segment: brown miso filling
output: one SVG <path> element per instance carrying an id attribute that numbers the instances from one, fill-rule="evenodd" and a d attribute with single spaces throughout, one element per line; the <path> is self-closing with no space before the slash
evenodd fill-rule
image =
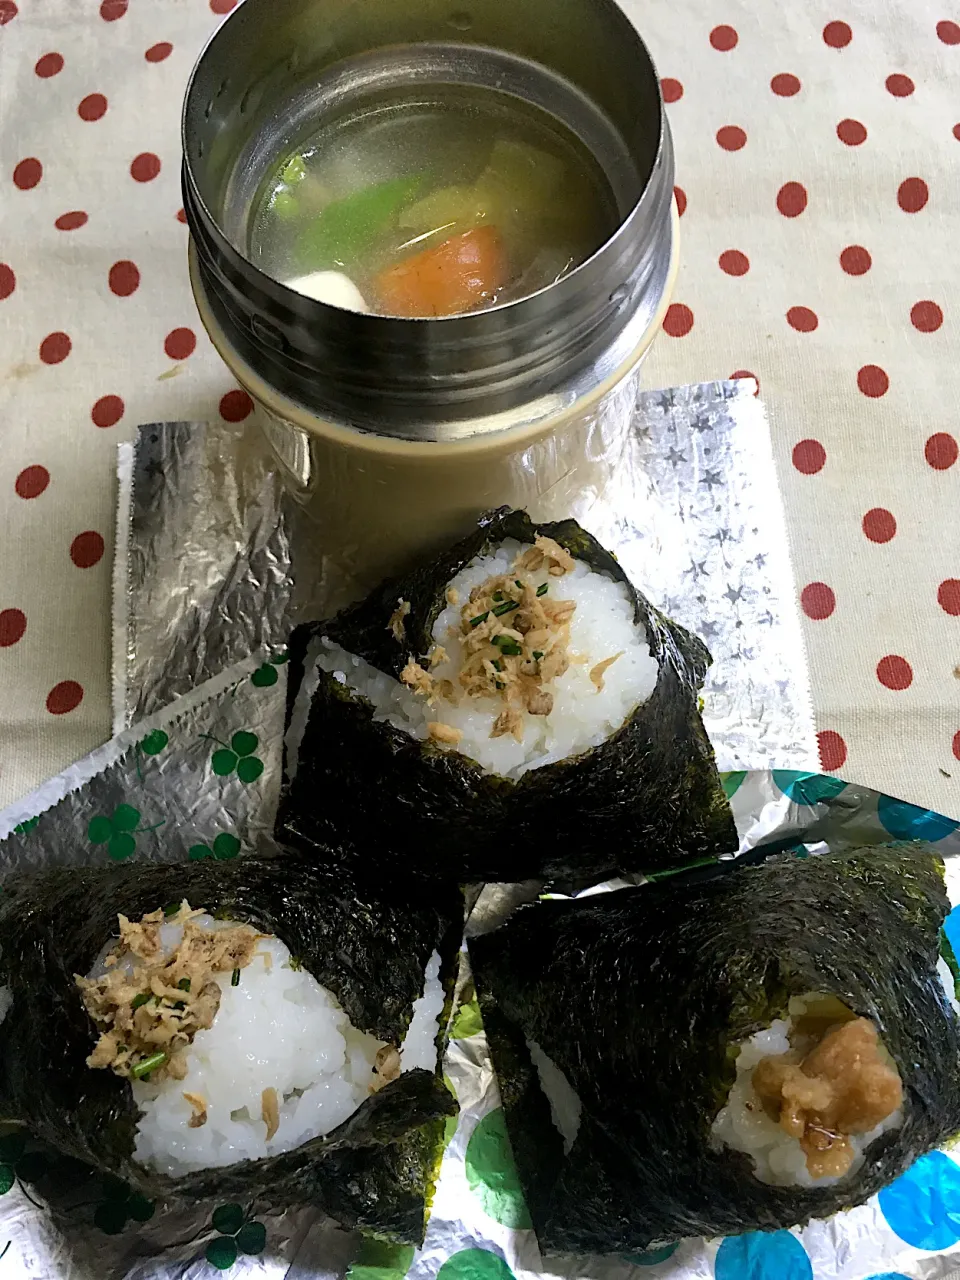
<path id="1" fill-rule="evenodd" d="M 460 641 L 463 657 L 456 681 L 435 678 L 430 671 L 449 656 L 441 645 L 435 645 L 423 664 L 411 657 L 401 674 L 402 682 L 433 705 L 439 697 L 457 706 L 462 698 L 494 698 L 503 705 L 489 734 L 493 738 L 510 735 L 522 743 L 526 716 L 548 716 L 553 710 L 554 694 L 550 686 L 575 662 L 582 663 L 589 659 L 570 651 L 570 621 L 576 609 L 575 602 L 554 597 L 555 582 L 572 570 L 576 562 L 566 550 L 549 537 L 538 535 L 534 546 L 520 553 L 510 574 L 493 575 L 474 588 L 461 610 L 460 625 L 450 635 Z M 439 721 L 428 724 L 428 735 L 437 742 L 454 746 L 462 737 L 460 731 Z M 618 652 L 596 664 L 589 674 L 598 691 L 602 690 L 605 670 L 621 656 Z M 448 591 L 448 603 L 458 604 Z"/>
<path id="2" fill-rule="evenodd" d="M 813 1178 L 844 1176 L 856 1156 L 849 1136 L 869 1132 L 902 1106 L 902 1083 L 882 1045 L 873 1022 L 855 1015 L 832 996 L 809 1005 L 806 1013 L 794 1020 L 791 1052 L 762 1059 L 753 1071 L 752 1085 L 767 1114 L 790 1136 L 797 1138 L 805 1155 L 807 1168 Z"/>

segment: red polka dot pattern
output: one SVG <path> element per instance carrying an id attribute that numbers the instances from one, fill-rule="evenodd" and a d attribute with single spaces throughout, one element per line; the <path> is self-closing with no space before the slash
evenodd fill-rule
<path id="1" fill-rule="evenodd" d="M 779 211 L 784 217 L 796 217 L 803 213 L 807 206 L 808 198 L 807 190 L 801 183 L 792 181 L 783 185 L 777 193 L 776 203 Z"/>
<path id="2" fill-rule="evenodd" d="M 683 85 L 679 80 L 671 78 L 663 78 L 661 81 L 661 91 L 665 102 L 669 104 L 680 100 L 683 95 Z"/>
<path id="3" fill-rule="evenodd" d="M 939 432 L 930 436 L 925 443 L 925 458 L 929 466 L 937 470 L 946 470 L 953 466 L 957 459 L 960 449 L 955 438 L 948 433 Z"/>
<path id="4" fill-rule="evenodd" d="M 732 372 L 729 376 L 731 380 L 751 378 L 757 383 L 756 389 L 753 394 L 758 396 L 760 392 L 760 381 L 757 375 L 749 370 L 741 369 Z"/>
<path id="5" fill-rule="evenodd" d="M 952 742 L 952 751 L 956 759 L 960 760 L 960 730 L 954 736 Z"/>
<path id="6" fill-rule="evenodd" d="M 799 332 L 811 332 L 817 329 L 819 322 L 817 315 L 813 310 L 803 306 L 796 306 L 789 309 L 786 314 L 787 321 L 791 328 Z"/>
<path id="7" fill-rule="evenodd" d="M 804 613 L 813 620 L 823 620 L 829 618 L 834 612 L 836 605 L 835 593 L 828 585 L 820 582 L 814 582 L 804 587 L 801 593 L 801 603 Z"/>
<path id="8" fill-rule="evenodd" d="M 48 470 L 43 465 L 35 464 L 23 469 L 16 478 L 15 485 L 15 491 L 20 498 L 27 499 L 32 499 L 41 495 L 49 485 L 50 477 Z"/>
<path id="9" fill-rule="evenodd" d="M 913 671 L 909 662 L 900 655 L 887 655 L 880 660 L 876 669 L 877 678 L 886 688 L 897 691 L 901 691 L 909 687 L 913 680 Z"/>
<path id="10" fill-rule="evenodd" d="M 82 702 L 84 695 L 84 691 L 81 685 L 73 680 L 65 680 L 54 686 L 47 695 L 46 702 L 47 711 L 53 715 L 61 715 L 74 711 Z"/>
<path id="11" fill-rule="evenodd" d="M 818 473 L 824 466 L 826 462 L 826 452 L 822 444 L 817 439 L 804 439 L 794 446 L 792 454 L 792 461 L 796 470 L 806 475 L 812 475 Z"/>
<path id="12" fill-rule="evenodd" d="M 117 424 L 124 415 L 125 407 L 123 399 L 117 395 L 110 394 L 102 397 L 96 401 L 91 410 L 91 418 L 95 426 L 99 428 L 108 428 Z"/>
<path id="13" fill-rule="evenodd" d="M 130 166 L 130 172 L 135 181 L 142 183 L 148 182 L 156 178 L 161 169 L 161 161 L 154 153 L 144 152 L 135 157 Z"/>
<path id="14" fill-rule="evenodd" d="M 872 259 L 870 253 L 863 246 L 851 245 L 843 249 L 840 255 L 840 263 L 843 270 L 846 274 L 857 276 L 865 274 L 872 267 Z"/>
<path id="15" fill-rule="evenodd" d="M 791 524 L 800 526 L 799 599 L 806 629 L 819 629 L 831 682 L 862 691 L 867 676 L 876 706 L 897 711 L 886 748 L 910 758 L 913 694 L 898 697 L 871 675 L 881 654 L 912 667 L 914 689 L 942 679 L 940 706 L 957 693 L 951 670 L 960 652 L 929 656 L 923 643 L 956 631 L 960 562 L 949 538 L 960 473 L 952 349 L 957 268 L 943 242 L 953 207 L 960 106 L 944 107 L 960 69 L 960 1 L 919 10 L 893 41 L 878 41 L 864 5 L 793 6 L 783 21 L 756 22 L 747 5 L 701 7 L 686 15 L 682 42 L 669 44 L 670 6 L 647 7 L 651 47 L 664 49 L 662 91 L 677 139 L 682 272 L 650 361 L 657 386 L 762 370 Z M 5 480 L 9 512 L 23 523 L 21 581 L 0 575 L 0 640 L 11 608 L 26 612 L 30 626 L 16 665 L 29 673 L 30 712 L 58 682 L 87 688 L 84 710 L 102 688 L 87 659 L 52 662 L 34 584 L 55 592 L 58 572 L 69 582 L 68 605 L 102 610 L 110 548 L 103 483 L 90 458 L 104 458 L 136 422 L 197 416 L 242 428 L 256 411 L 248 393 L 228 380 L 191 304 L 184 266 L 185 214 L 177 205 L 179 153 L 174 116 L 150 109 L 236 0 L 184 0 L 178 5 L 86 0 L 77 35 L 37 23 L 24 0 L 0 0 L 3 42 L 19 86 L 0 183 L 13 215 L 0 252 L 0 319 L 12 340 L 0 361 L 16 374 L 17 413 Z M 871 782 L 871 744 L 858 715 L 823 714 L 843 702 L 831 694 L 819 709 L 821 765 Z M 927 761 L 960 731 L 960 714 L 939 727 Z M 10 777 L 0 735 L 0 807 Z M 900 628 L 904 616 L 917 618 L 917 635 Z M 902 608 L 883 611 L 884 592 Z"/>
<path id="16" fill-rule="evenodd" d="M 188 328 L 177 328 L 168 333 L 164 341 L 164 349 L 167 356 L 175 360 L 182 360 L 188 358 L 195 349 L 197 340 L 194 332 Z"/>
<path id="17" fill-rule="evenodd" d="M 108 281 L 111 292 L 120 297 L 127 297 L 134 293 L 139 286 L 141 277 L 139 270 L 133 262 L 128 260 L 121 260 L 111 266 L 108 276 Z"/>
<path id="18" fill-rule="evenodd" d="M 9 647 L 19 642 L 25 633 L 27 625 L 27 619 L 25 613 L 17 608 L 7 608 L 0 611 L 0 648 Z"/>
<path id="19" fill-rule="evenodd" d="M 911 95 L 915 90 L 915 85 L 912 79 L 908 76 L 901 74 L 891 74 L 886 79 L 885 84 L 887 91 L 892 95 L 896 97 L 906 97 Z"/>
<path id="20" fill-rule="evenodd" d="M 34 68 L 35 74 L 41 78 L 50 78 L 58 74 L 64 68 L 64 58 L 59 52 L 51 52 L 40 57 L 37 61 Z"/>
<path id="21" fill-rule="evenodd" d="M 58 331 L 46 336 L 39 345 L 39 360 L 48 365 L 59 364 L 69 356 L 72 348 L 71 338 L 65 333 Z"/>
<path id="22" fill-rule="evenodd" d="M 748 257 L 738 250 L 727 250 L 720 254 L 718 261 L 720 267 L 723 272 L 732 276 L 743 276 L 749 271 L 750 265 Z"/>
<path id="23" fill-rule="evenodd" d="M 72 561 L 78 568 L 85 569 L 94 566 L 102 559 L 105 549 L 105 543 L 101 534 L 95 531 L 89 530 L 77 535 L 73 540 L 70 547 L 70 557 Z"/>
<path id="24" fill-rule="evenodd" d="M 867 137 L 867 128 L 860 122 L 853 119 L 844 119 L 837 125 L 836 132 L 839 139 L 848 146 L 857 146 L 863 143 Z"/>
<path id="25" fill-rule="evenodd" d="M 219 405 L 219 411 L 222 418 L 228 422 L 235 423 L 244 420 L 251 412 L 253 408 L 253 403 L 247 392 L 241 389 L 235 389 L 225 394 L 221 399 Z"/>
<path id="26" fill-rule="evenodd" d="M 726 151 L 739 151 L 746 145 L 747 136 L 744 130 L 738 126 L 723 126 L 717 131 L 716 140 L 719 146 Z"/>
<path id="27" fill-rule="evenodd" d="M 90 122 L 99 120 L 105 115 L 108 105 L 106 97 L 99 93 L 93 93 L 82 99 L 76 111 L 82 120 Z"/>
<path id="28" fill-rule="evenodd" d="M 831 730 L 824 730 L 817 734 L 820 759 L 822 769 L 826 772 L 833 772 L 842 768 L 847 758 L 847 745 L 843 738 L 838 732 Z"/>
<path id="29" fill-rule="evenodd" d="M 884 508 L 874 508 L 865 513 L 862 522 L 862 529 L 865 536 L 872 542 L 882 544 L 891 541 L 897 533 L 897 521 L 891 512 Z"/>
<path id="30" fill-rule="evenodd" d="M 64 213 L 57 218 L 54 225 L 59 231 L 72 231 L 83 227 L 88 221 L 88 216 L 86 212 L 81 210 L 75 210 Z"/>
<path id="31" fill-rule="evenodd" d="M 887 374 L 880 366 L 869 364 L 860 368 L 857 375 L 857 384 L 861 392 L 866 396 L 872 398 L 879 398 L 886 394 L 889 388 L 889 378 Z"/>
<path id="32" fill-rule="evenodd" d="M 694 323 L 694 316 L 692 311 L 687 305 L 680 303 L 674 303 L 669 306 L 663 322 L 663 327 L 666 333 L 673 337 L 682 337 L 686 335 L 692 330 Z"/>
<path id="33" fill-rule="evenodd" d="M 899 206 L 904 212 L 913 213 L 918 212 L 925 207 L 929 199 L 929 189 L 925 181 L 918 177 L 912 177 L 903 181 L 898 188 L 897 199 Z"/>
<path id="34" fill-rule="evenodd" d="M 39 159 L 32 156 L 19 161 L 13 171 L 13 179 L 15 186 L 21 190 L 31 190 L 39 184 L 42 178 L 43 167 Z"/>
<path id="35" fill-rule="evenodd" d="M 835 20 L 828 23 L 823 29 L 822 35 L 825 43 L 832 48 L 841 49 L 849 45 L 852 39 L 852 31 L 849 25 L 844 21 Z"/>
<path id="36" fill-rule="evenodd" d="M 735 48 L 738 43 L 739 37 L 735 28 L 724 23 L 713 28 L 710 34 L 710 44 L 718 51 L 726 52 Z"/>
<path id="37" fill-rule="evenodd" d="M 915 303 L 911 309 L 910 316 L 911 322 L 916 329 L 924 333 L 934 332 L 940 328 L 943 322 L 943 313 L 939 305 L 929 299 Z"/>

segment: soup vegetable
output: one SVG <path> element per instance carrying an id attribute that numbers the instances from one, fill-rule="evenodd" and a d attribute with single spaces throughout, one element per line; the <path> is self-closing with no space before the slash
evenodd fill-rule
<path id="1" fill-rule="evenodd" d="M 327 124 L 292 155 L 286 155 L 262 187 L 251 224 L 250 256 L 270 275 L 306 295 L 343 308 L 401 317 L 435 317 L 480 310 L 527 296 L 555 282 L 588 258 L 614 230 L 618 219 L 614 197 L 599 166 L 580 141 L 547 113 L 494 91 L 461 89 L 444 95 L 378 103 Z"/>

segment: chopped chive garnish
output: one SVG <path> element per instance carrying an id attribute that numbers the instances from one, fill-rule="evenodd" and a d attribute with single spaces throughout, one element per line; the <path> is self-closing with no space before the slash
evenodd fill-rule
<path id="1" fill-rule="evenodd" d="M 516 585 L 518 589 L 523 590 L 523 583 L 519 580 L 515 580 L 515 585 Z"/>
<path id="2" fill-rule="evenodd" d="M 548 583 L 543 583 L 537 588 L 536 595 L 539 597 L 541 597 L 547 593 L 548 589 Z"/>
<path id="3" fill-rule="evenodd" d="M 540 660 L 544 656 L 543 651 L 533 651 L 532 656 L 534 660 Z"/>
<path id="4" fill-rule="evenodd" d="M 496 602 L 502 601 L 504 597 L 501 591 L 496 591 L 493 595 L 492 599 Z"/>
<path id="5" fill-rule="evenodd" d="M 489 611 L 485 611 L 485 612 L 471 619 L 470 622 L 471 627 L 476 627 L 486 620 L 489 615 Z"/>
<path id="6" fill-rule="evenodd" d="M 136 1010 L 146 1004 L 150 998 L 150 993 L 142 992 L 135 996 L 131 1002 L 131 1009 Z"/>
<path id="7" fill-rule="evenodd" d="M 494 659 L 492 664 L 497 671 L 503 671 L 503 663 L 501 659 Z"/>
<path id="8" fill-rule="evenodd" d="M 179 981 L 177 985 L 178 989 L 189 993 L 191 989 L 191 980 L 185 977 Z"/>
<path id="9" fill-rule="evenodd" d="M 232 971 L 231 982 L 231 986 L 235 987 L 239 985 L 240 981 L 240 968 L 236 968 Z"/>
<path id="10" fill-rule="evenodd" d="M 132 1067 L 130 1073 L 133 1078 L 142 1079 L 149 1075 L 152 1071 L 165 1064 L 167 1060 L 167 1054 L 163 1051 L 158 1051 L 143 1059 Z"/>
<path id="11" fill-rule="evenodd" d="M 517 656 L 522 654 L 522 647 L 511 637 L 504 635 L 499 635 L 491 638 L 491 642 L 499 647 L 502 654 L 506 656 Z"/>
<path id="12" fill-rule="evenodd" d="M 181 1001 L 176 1001 L 172 1006 L 173 1009 L 177 1011 L 182 1011 L 186 1007 L 185 1002 Z"/>
<path id="13" fill-rule="evenodd" d="M 503 616 L 510 611 L 519 607 L 519 602 L 511 600 L 495 607 L 492 611 L 495 617 L 499 617 Z"/>
<path id="14" fill-rule="evenodd" d="M 167 904 L 163 908 L 164 917 L 168 917 L 174 915 L 180 910 L 180 903 L 175 902 Z"/>

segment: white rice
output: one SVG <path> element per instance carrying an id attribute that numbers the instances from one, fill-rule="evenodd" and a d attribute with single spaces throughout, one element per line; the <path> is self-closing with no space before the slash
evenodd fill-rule
<path id="1" fill-rule="evenodd" d="M 751 1156 L 757 1180 L 771 1185 L 813 1187 L 831 1186 L 855 1175 L 864 1162 L 866 1149 L 883 1134 L 900 1126 L 903 1116 L 901 1108 L 895 1111 L 871 1131 L 848 1136 L 855 1153 L 850 1169 L 841 1177 L 813 1178 L 807 1167 L 806 1158 L 798 1139 L 790 1135 L 766 1113 L 752 1086 L 752 1072 L 763 1058 L 788 1052 L 792 1047 L 788 1037 L 793 1018 L 775 1020 L 769 1028 L 758 1032 L 740 1045 L 737 1061 L 737 1075 L 726 1104 L 712 1125 L 711 1138 L 715 1146 L 727 1146 Z"/>
<path id="2" fill-rule="evenodd" d="M 562 577 L 533 576 L 549 583 L 550 598 L 575 600 L 577 606 L 570 623 L 570 651 L 588 660 L 572 664 L 564 675 L 548 685 L 554 696 L 553 711 L 547 716 L 524 715 L 524 741 L 518 742 L 510 735 L 491 739 L 491 729 L 504 704 L 495 698 L 463 698 L 458 706 L 439 698 L 429 707 L 425 698 L 363 660 L 327 641 L 317 664 L 374 704 L 376 720 L 386 721 L 420 739 L 426 739 L 428 722 L 439 721 L 463 732 L 456 750 L 476 761 L 485 771 L 516 779 L 529 770 L 578 754 L 605 741 L 655 689 L 659 667 L 650 654 L 646 636 L 635 626 L 628 588 L 576 560 L 574 569 Z M 473 588 L 495 575 L 513 573 L 515 559 L 530 545 L 507 539 L 490 555 L 476 558 L 450 582 L 460 601 L 443 609 L 433 628 L 433 639 L 447 650 L 448 660 L 431 669 L 432 676 L 457 682 L 461 660 L 461 643 L 449 635 L 450 630 L 459 631 L 461 609 Z M 602 691 L 598 691 L 588 674 L 594 665 L 622 651 L 622 655 L 604 673 Z"/>
<path id="3" fill-rule="evenodd" d="M 239 984 L 232 987 L 230 973 L 214 976 L 221 989 L 221 1003 L 211 1028 L 197 1033 L 187 1054 L 188 1074 L 184 1080 L 165 1079 L 160 1085 L 131 1080 L 133 1096 L 142 1112 L 135 1145 L 135 1159 L 169 1175 L 272 1155 L 295 1148 L 343 1123 L 369 1095 L 376 1055 L 384 1043 L 354 1028 L 332 994 L 305 969 L 290 968 L 290 950 L 276 938 L 261 940 L 254 960 L 241 971 Z M 439 977 L 440 957 L 435 953 L 426 967 L 424 993 L 414 1004 L 413 1018 L 401 1048 L 401 1071 L 437 1068 L 436 1036 L 444 999 Z M 262 1092 L 273 1087 L 278 1094 L 280 1123 L 269 1143 L 262 1115 Z M 193 1111 L 183 1093 L 199 1094 L 207 1103 L 207 1122 L 196 1129 L 187 1125 Z M 181 926 L 162 925 L 161 940 L 170 951 L 180 942 Z M 198 915 L 195 922 L 207 928 L 226 927 L 229 923 Z M 102 957 L 91 976 L 102 973 Z"/>
<path id="4" fill-rule="evenodd" d="M 534 1040 L 527 1039 L 526 1044 L 538 1073 L 541 1088 L 548 1100 L 554 1126 L 564 1139 L 564 1154 L 568 1155 L 574 1145 L 581 1121 L 582 1105 L 579 1097 L 565 1074 Z"/>

